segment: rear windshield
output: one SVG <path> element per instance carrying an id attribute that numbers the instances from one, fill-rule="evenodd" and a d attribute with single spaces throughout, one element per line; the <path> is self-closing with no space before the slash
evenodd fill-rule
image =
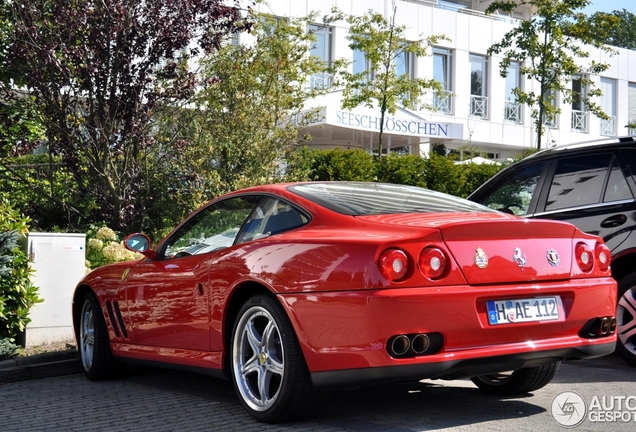
<path id="1" fill-rule="evenodd" d="M 487 212 L 491 213 L 496 211 L 482 205 L 449 195 L 417 187 L 382 183 L 329 182 L 306 183 L 290 186 L 289 190 L 324 207 L 343 214 L 358 216 L 363 215 L 425 212 Z"/>

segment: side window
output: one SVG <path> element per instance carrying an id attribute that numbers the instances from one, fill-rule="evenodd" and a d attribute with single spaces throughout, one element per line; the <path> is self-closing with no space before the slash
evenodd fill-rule
<path id="1" fill-rule="evenodd" d="M 625 163 L 628 170 L 631 178 L 628 179 L 629 183 L 633 185 L 636 180 L 636 148 L 621 148 L 620 151 L 622 157 L 622 161 Z M 630 196 L 632 195 L 630 190 Z"/>
<path id="2" fill-rule="evenodd" d="M 262 198 L 257 196 L 231 198 L 206 207 L 175 232 L 167 241 L 163 254 L 164 258 L 176 258 L 207 253 L 226 248 L 232 245 L 242 225 Z"/>
<path id="3" fill-rule="evenodd" d="M 289 204 L 282 200 L 269 197 L 263 200 L 256 208 L 245 223 L 241 231 L 237 240 L 237 244 L 270 236 L 304 225 L 310 220 L 307 217 Z"/>
<path id="4" fill-rule="evenodd" d="M 604 184 L 613 156 L 609 153 L 606 154 L 598 154 L 562 159 L 558 162 L 554 176 L 552 180 L 545 209 L 547 211 L 592 204 L 600 203 Z"/>
<path id="5" fill-rule="evenodd" d="M 523 215 L 527 214 L 538 181 L 546 163 L 539 163 L 534 165 L 515 171 L 503 179 L 498 187 L 489 195 L 480 203 L 493 209 L 517 215 Z"/>
<path id="6" fill-rule="evenodd" d="M 634 199 L 622 171 L 615 158 L 613 158 L 613 162 L 603 200 L 604 203 L 629 199 Z"/>

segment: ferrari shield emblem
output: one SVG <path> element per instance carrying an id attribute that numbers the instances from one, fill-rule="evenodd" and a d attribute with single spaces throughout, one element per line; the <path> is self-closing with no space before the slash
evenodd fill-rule
<path id="1" fill-rule="evenodd" d="M 125 280 L 130 270 L 130 268 L 127 268 L 122 274 L 121 278 L 122 282 Z"/>
<path id="2" fill-rule="evenodd" d="M 481 248 L 477 248 L 474 257 L 474 262 L 477 267 L 481 269 L 485 268 L 488 264 L 488 258 L 484 251 Z"/>
<path id="3" fill-rule="evenodd" d="M 549 264 L 554 267 L 558 266 L 560 262 L 560 258 L 558 253 L 557 251 L 553 249 L 549 249 L 546 256 Z"/>

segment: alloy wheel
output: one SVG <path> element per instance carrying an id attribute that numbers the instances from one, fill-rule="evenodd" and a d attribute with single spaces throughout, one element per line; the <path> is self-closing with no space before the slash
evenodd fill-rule
<path id="1" fill-rule="evenodd" d="M 264 411 L 270 408 L 276 401 L 280 393 L 285 372 L 284 355 L 284 349 L 278 325 L 268 310 L 260 306 L 255 306 L 244 312 L 236 328 L 233 350 L 233 369 L 238 390 L 246 404 L 255 411 Z"/>
<path id="2" fill-rule="evenodd" d="M 90 370 L 93 362 L 95 343 L 95 332 L 94 313 L 90 302 L 87 298 L 84 303 L 81 315 L 80 338 L 80 352 L 83 366 L 86 371 Z"/>

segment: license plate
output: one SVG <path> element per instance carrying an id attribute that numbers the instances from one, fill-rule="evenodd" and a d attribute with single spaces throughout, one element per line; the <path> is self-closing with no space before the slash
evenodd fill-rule
<path id="1" fill-rule="evenodd" d="M 560 320 L 564 315 L 562 303 L 559 296 L 550 296 L 533 298 L 508 300 L 493 300 L 487 301 L 488 320 L 490 325 L 517 323 L 523 322 L 548 321 Z"/>

